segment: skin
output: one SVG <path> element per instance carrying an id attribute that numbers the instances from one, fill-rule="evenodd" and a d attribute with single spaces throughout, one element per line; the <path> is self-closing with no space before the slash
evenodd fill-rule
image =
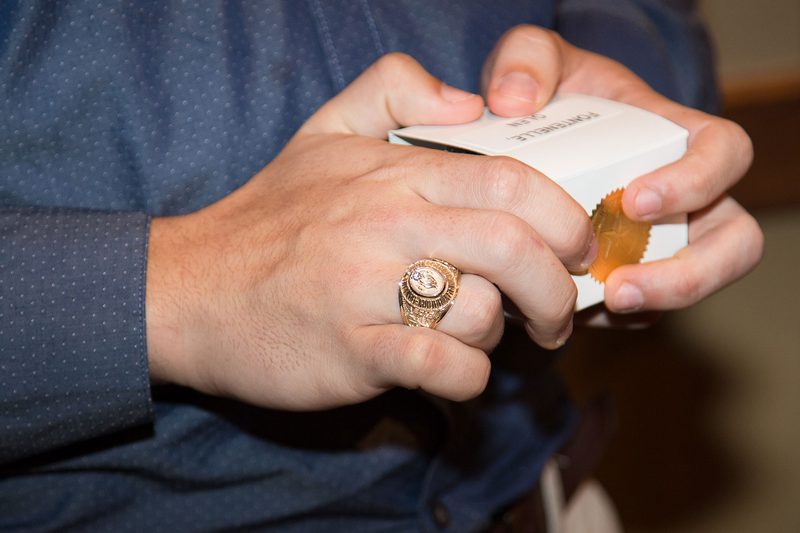
<path id="1" fill-rule="evenodd" d="M 627 216 L 635 220 L 652 221 L 675 214 L 689 214 L 689 245 L 670 259 L 645 264 L 624 266 L 615 270 L 605 282 L 605 308 L 592 309 L 580 319 L 590 324 L 605 325 L 649 322 L 655 312 L 687 307 L 740 278 L 755 267 L 763 254 L 763 235 L 755 219 L 725 193 L 745 174 L 753 158 L 752 144 L 746 133 L 735 123 L 675 103 L 658 94 L 624 66 L 605 57 L 574 47 L 549 30 L 523 24 L 512 29 L 501 38 L 485 64 L 482 79 L 489 108 L 498 115 L 515 116 L 532 113 L 540 108 L 558 91 L 590 94 L 635 105 L 666 117 L 689 131 L 688 151 L 682 159 L 635 180 L 627 187 L 623 197 L 623 207 Z"/>
<path id="2" fill-rule="evenodd" d="M 517 161 L 390 145 L 384 140 L 388 129 L 415 123 L 455 123 L 475 120 L 483 111 L 483 98 L 442 85 L 408 56 L 393 54 L 380 60 L 309 119 L 277 157 L 243 187 L 218 202 L 189 215 L 154 219 L 151 228 L 147 285 L 148 345 L 152 378 L 273 408 L 313 409 L 363 401 L 393 386 L 419 388 L 454 401 L 473 397 L 484 389 L 490 369 L 488 355 L 504 331 L 500 290 L 518 305 L 532 338 L 545 347 L 561 346 L 571 331 L 576 289 L 568 273 L 583 271 L 590 262 L 593 238 L 588 217 L 579 205 L 545 176 Z M 456 302 L 436 331 L 402 326 L 396 284 L 409 264 L 422 257 L 438 257 L 459 266 L 464 273 Z"/>
<path id="3" fill-rule="evenodd" d="M 597 252 L 587 215 L 568 195 L 537 171 L 512 159 L 482 157 L 391 145 L 384 141 L 387 130 L 405 125 L 466 123 L 479 117 L 485 100 L 440 83 L 406 55 L 386 55 L 309 119 L 277 157 L 238 191 L 193 214 L 152 220 L 147 275 L 147 331 L 151 378 L 274 408 L 297 410 L 326 408 L 363 401 L 395 386 L 421 389 L 447 399 L 465 400 L 481 393 L 491 370 L 488 355 L 500 340 L 504 326 L 501 292 L 513 301 L 531 338 L 546 349 L 561 346 L 571 333 L 576 292 L 569 273 L 583 273 Z M 761 234 L 752 218 L 723 194 L 748 168 L 751 150 L 747 136 L 734 124 L 679 106 L 657 95 L 623 66 L 566 44 L 554 33 L 525 25 L 510 31 L 499 42 L 484 69 L 485 98 L 493 112 L 504 115 L 529 114 L 545 104 L 556 90 L 586 92 L 631 103 L 663 114 L 690 130 L 690 150 L 682 160 L 638 180 L 627 189 L 623 204 L 629 216 L 650 220 L 676 212 L 690 212 L 690 245 L 675 257 L 658 263 L 619 268 L 605 286 L 608 309 L 615 312 L 671 309 L 688 305 L 748 272 L 761 256 Z M 402 326 L 397 299 L 397 282 L 409 264 L 423 257 L 438 257 L 459 266 L 464 273 L 457 301 L 436 330 Z M 661 206 L 647 214 L 639 210 L 644 190 L 657 191 Z M 625 285 L 640 289 L 643 298 L 632 305 Z"/>

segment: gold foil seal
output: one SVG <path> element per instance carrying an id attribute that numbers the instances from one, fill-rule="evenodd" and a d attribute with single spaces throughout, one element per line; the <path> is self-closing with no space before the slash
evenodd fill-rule
<path id="1" fill-rule="evenodd" d="M 622 206 L 622 196 L 625 189 L 618 189 L 605 196 L 594 210 L 591 217 L 594 232 L 599 244 L 598 256 L 589 268 L 590 275 L 599 282 L 604 282 L 612 271 L 619 266 L 637 263 L 641 261 L 648 244 L 652 224 L 634 221 L 625 216 Z"/>

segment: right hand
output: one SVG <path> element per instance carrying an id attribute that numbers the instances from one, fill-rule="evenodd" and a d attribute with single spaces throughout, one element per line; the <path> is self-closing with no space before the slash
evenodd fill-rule
<path id="1" fill-rule="evenodd" d="M 392 54 L 380 60 L 308 120 L 275 160 L 234 193 L 195 213 L 152 220 L 147 281 L 147 336 L 152 378 L 268 407 L 297 410 L 326 408 L 366 400 L 394 386 L 422 389 L 447 399 L 467 399 L 482 392 L 491 367 L 487 356 L 502 336 L 504 324 L 500 290 L 513 300 L 525 318 L 528 333 L 539 344 L 550 349 L 561 345 L 571 332 L 576 290 L 568 271 L 583 272 L 593 240 L 590 223 L 581 207 L 549 179 L 527 166 L 507 158 L 451 154 L 427 149 L 390 145 L 384 141 L 387 130 L 403 125 L 460 123 L 480 117 L 483 99 L 444 85 L 407 56 Z M 446 260 L 465 272 L 453 307 L 435 330 L 403 326 L 397 299 L 398 281 L 409 264 L 427 256 Z"/>
<path id="2" fill-rule="evenodd" d="M 745 275 L 757 265 L 763 252 L 763 235 L 756 220 L 726 193 L 744 175 L 752 160 L 752 143 L 742 128 L 732 122 L 685 107 L 660 95 L 626 67 L 608 58 L 575 47 L 550 30 L 523 24 L 511 29 L 501 38 L 485 64 L 483 78 L 490 110 L 505 117 L 535 112 L 559 91 L 594 95 L 626 103 L 660 115 L 687 129 L 689 133 L 687 151 L 679 160 L 637 178 L 626 186 L 623 198 L 624 213 L 631 219 L 650 222 L 677 215 L 688 215 L 689 244 L 670 258 L 638 264 L 624 265 L 614 270 L 605 281 L 605 305 L 587 309 L 579 319 L 590 325 L 644 326 L 662 311 L 688 307 Z"/>

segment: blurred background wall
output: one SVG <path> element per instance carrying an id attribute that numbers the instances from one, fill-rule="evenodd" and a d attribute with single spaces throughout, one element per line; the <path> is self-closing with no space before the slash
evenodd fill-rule
<path id="1" fill-rule="evenodd" d="M 738 93 L 745 88 L 751 90 L 756 86 L 763 90 L 776 85 L 785 87 L 792 82 L 800 82 L 800 0 L 700 0 L 699 4 L 701 12 L 709 25 L 717 44 L 720 75 L 727 91 Z"/>
<path id="2" fill-rule="evenodd" d="M 577 330 L 562 365 L 570 387 L 581 401 L 606 391 L 618 406 L 618 429 L 597 475 L 615 499 L 627 531 L 685 533 L 800 533 L 800 284 L 800 35 L 800 0 L 702 0 L 700 5 L 716 43 L 725 105 L 722 114 L 743 125 L 753 140 L 756 155 L 752 169 L 731 194 L 756 216 L 766 236 L 765 256 L 759 267 L 746 278 L 693 308 L 668 314 L 652 328 L 642 331 Z"/>

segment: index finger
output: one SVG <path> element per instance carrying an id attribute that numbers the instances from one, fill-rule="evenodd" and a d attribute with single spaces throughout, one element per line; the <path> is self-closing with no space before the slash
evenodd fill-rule
<path id="1" fill-rule="evenodd" d="M 652 221 L 674 214 L 694 212 L 705 207 L 718 198 L 744 175 L 752 160 L 753 153 L 751 141 L 743 129 L 733 122 L 692 109 L 674 102 L 653 91 L 645 82 L 621 64 L 599 55 L 579 49 L 561 41 L 569 60 L 564 62 L 564 76 L 561 90 L 589 93 L 626 103 L 658 114 L 687 129 L 689 133 L 687 152 L 680 160 L 638 178 L 629 184 L 623 196 L 623 206 L 627 215 L 634 219 Z M 597 79 L 606 80 L 601 84 L 596 83 Z"/>
<path id="2" fill-rule="evenodd" d="M 449 86 L 428 73 L 416 60 L 405 54 L 393 53 L 384 56 L 371 66 L 339 94 L 324 105 L 302 127 L 298 134 L 323 133 L 348 133 L 385 139 L 389 130 L 402 126 L 420 124 L 438 125 L 464 123 L 478 119 L 483 111 L 483 101 L 480 96 Z"/>
<path id="3" fill-rule="evenodd" d="M 732 122 L 696 111 L 689 113 L 666 110 L 665 116 L 689 130 L 690 134 L 686 153 L 680 160 L 638 178 L 627 187 L 623 197 L 623 204 L 626 214 L 636 219 L 648 221 L 656 220 L 673 214 L 694 212 L 709 205 L 740 180 L 750 165 L 753 153 L 751 141 L 743 129 Z"/>

